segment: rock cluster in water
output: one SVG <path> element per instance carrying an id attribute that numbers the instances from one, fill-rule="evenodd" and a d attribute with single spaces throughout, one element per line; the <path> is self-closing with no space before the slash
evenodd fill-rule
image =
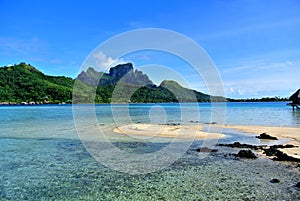
<path id="1" fill-rule="evenodd" d="M 233 154 L 234 156 L 242 158 L 253 159 L 257 158 L 257 156 L 250 150 L 241 150 L 237 153 L 239 154 Z"/>
<path id="2" fill-rule="evenodd" d="M 265 133 L 263 133 L 258 136 L 255 137 L 261 139 L 274 140 L 279 140 L 277 138 L 269 135 Z"/>
<path id="3" fill-rule="evenodd" d="M 207 147 L 203 147 L 201 148 L 197 148 L 196 151 L 199 152 L 216 152 L 219 150 L 215 149 L 211 149 Z"/>
<path id="4" fill-rule="evenodd" d="M 233 148 L 246 148 L 256 150 L 262 150 L 263 152 L 263 154 L 265 154 L 268 156 L 275 156 L 271 159 L 277 161 L 279 161 L 300 162 L 300 159 L 296 158 L 293 157 L 286 154 L 279 150 L 277 149 L 293 148 L 298 146 L 290 145 L 291 144 L 283 145 L 274 145 L 270 146 L 264 145 L 258 145 L 242 144 L 238 142 L 234 142 L 233 144 L 218 144 L 218 146 L 225 146 Z M 238 153 L 237 156 L 239 157 Z"/>

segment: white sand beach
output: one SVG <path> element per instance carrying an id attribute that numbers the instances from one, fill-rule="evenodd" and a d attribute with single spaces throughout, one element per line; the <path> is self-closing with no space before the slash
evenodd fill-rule
<path id="1" fill-rule="evenodd" d="M 221 138 L 225 136 L 224 134 L 218 133 L 204 132 L 203 130 L 203 126 L 199 125 L 171 125 L 149 124 L 128 124 L 121 126 L 117 127 L 113 130 L 115 133 L 129 135 L 137 136 L 154 137 L 166 137 L 170 138 L 187 139 L 204 139 Z"/>

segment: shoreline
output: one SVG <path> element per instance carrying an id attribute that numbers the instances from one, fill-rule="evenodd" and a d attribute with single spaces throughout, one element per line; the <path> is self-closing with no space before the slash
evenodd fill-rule
<path id="1" fill-rule="evenodd" d="M 259 126 L 239 125 L 220 125 L 216 124 L 211 126 L 222 128 L 233 129 L 239 131 L 244 132 L 251 135 L 259 135 L 263 133 L 276 137 L 279 140 L 288 140 L 289 142 L 282 144 L 284 145 L 288 144 L 292 145 L 297 146 L 297 147 L 285 149 L 279 149 L 284 153 L 285 153 L 290 156 L 300 159 L 300 127 L 290 127 L 270 126 Z M 271 140 L 275 142 L 277 141 L 275 140 Z"/>
<path id="2" fill-rule="evenodd" d="M 158 137 L 166 138 L 183 139 L 189 140 L 204 139 L 214 139 L 223 138 L 227 136 L 218 131 L 213 132 L 209 132 L 203 131 L 203 128 L 208 125 L 200 124 L 199 125 L 193 124 L 186 124 L 188 125 L 181 124 L 177 125 L 145 124 L 139 124 L 128 124 L 116 127 L 113 130 L 114 133 L 122 135 L 127 135 L 136 138 L 146 139 Z M 283 145 L 290 144 L 296 146 L 292 148 L 278 149 L 286 154 L 295 158 L 300 158 L 300 127 L 290 127 L 268 126 L 237 125 L 222 125 L 214 124 L 208 126 L 219 128 L 231 129 L 249 134 L 249 135 L 258 136 L 263 133 L 276 137 L 279 140 L 286 140 L 289 142 L 283 143 L 276 143 L 276 140 L 269 140 L 261 139 L 261 143 L 263 144 L 263 141 L 269 142 L 271 141 L 279 145 L 281 144 Z"/>

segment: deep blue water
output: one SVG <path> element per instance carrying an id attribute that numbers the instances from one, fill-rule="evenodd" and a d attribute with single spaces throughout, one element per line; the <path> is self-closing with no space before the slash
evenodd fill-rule
<path id="1" fill-rule="evenodd" d="M 117 171 L 95 160 L 86 147 L 76 129 L 85 131 L 90 134 L 100 128 L 112 135 L 109 139 L 118 149 L 143 156 L 169 146 L 170 142 L 164 139 L 150 140 L 133 140 L 127 137 L 113 134 L 111 128 L 118 124 L 134 123 L 209 123 L 213 122 L 231 124 L 283 126 L 300 126 L 300 111 L 294 111 L 283 102 L 274 103 L 227 103 L 225 108 L 221 103 L 212 104 L 208 103 L 192 104 L 140 104 L 120 105 L 78 105 L 74 107 L 70 105 L 28 106 L 0 106 L 0 200 L 167 200 L 300 200 L 300 193 L 294 186 L 298 181 L 299 173 L 283 164 L 261 158 L 254 160 L 238 160 L 224 157 L 221 151 L 216 153 L 202 156 L 193 149 L 203 146 L 204 142 L 200 140 L 192 142 L 186 153 L 165 168 L 147 174 L 133 175 Z M 236 141 L 259 144 L 259 140 L 254 136 L 230 130 L 223 130 L 227 137 L 217 141 L 223 143 L 228 143 Z M 281 182 L 277 184 L 270 184 L 271 178 L 280 178 Z M 96 144 L 105 150 L 105 144 Z M 160 162 L 153 160 L 153 166 Z M 221 115 L 226 113 L 225 120 Z M 176 142 L 180 148 L 181 142 Z M 211 115 L 213 109 L 215 117 Z M 225 147 L 223 152 L 229 151 Z"/>

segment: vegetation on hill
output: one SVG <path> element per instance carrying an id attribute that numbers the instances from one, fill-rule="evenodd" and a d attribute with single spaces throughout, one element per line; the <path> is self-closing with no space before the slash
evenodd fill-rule
<path id="1" fill-rule="evenodd" d="M 182 97 L 177 97 L 173 89 L 166 85 L 155 86 L 148 76 L 137 70 L 133 70 L 132 64 L 124 64 L 111 68 L 109 73 L 97 72 L 93 68 L 89 68 L 81 73 L 75 80 L 64 76 L 49 76 L 44 74 L 29 64 L 23 62 L 13 66 L 0 68 L 0 102 L 20 103 L 23 102 L 50 103 L 71 102 L 73 97 L 77 103 L 87 103 L 93 100 L 97 103 L 126 102 L 168 102 L 191 101 L 192 98 L 183 99 Z M 191 90 L 179 87 L 185 98 L 189 92 L 192 97 Z M 76 90 L 73 95 L 73 90 L 76 80 Z M 184 94 L 184 90 L 190 91 Z M 208 101 L 208 99 L 202 100 L 198 101 Z M 177 87 L 180 85 L 176 83 Z"/>
<path id="2" fill-rule="evenodd" d="M 96 71 L 92 68 L 88 68 L 87 70 L 80 73 L 76 80 L 86 84 L 92 87 L 97 87 L 95 100 L 98 102 L 111 103 L 109 102 L 118 103 L 124 102 L 139 103 L 171 102 L 198 102 L 221 101 L 226 101 L 225 97 L 213 97 L 206 94 L 182 87 L 176 81 L 164 81 L 158 86 L 154 85 L 147 75 L 140 71 L 134 70 L 131 63 L 117 65 L 110 69 L 109 73 L 101 73 Z M 79 102 L 84 102 L 84 100 L 80 100 L 80 96 L 76 100 Z"/>
<path id="3" fill-rule="evenodd" d="M 29 64 L 22 63 L 12 66 L 0 68 L 0 102 L 14 102 L 18 103 L 25 102 L 47 102 L 47 101 L 55 103 L 62 102 L 70 102 L 72 94 L 72 89 L 74 82 L 73 78 L 69 78 L 62 76 L 48 76 L 44 74 Z"/>
<path id="4" fill-rule="evenodd" d="M 279 98 L 247 99 L 238 100 L 215 96 L 211 96 L 197 91 L 185 88 L 174 81 L 168 80 L 163 81 L 159 86 L 154 85 L 147 75 L 138 70 L 134 70 L 131 63 L 123 64 L 118 65 L 110 69 L 109 73 L 99 72 L 93 68 L 89 68 L 85 71 L 81 72 L 76 79 L 69 78 L 64 76 L 48 76 L 29 64 L 23 62 L 17 65 L 0 68 L 0 102 L 20 103 L 23 102 L 48 103 L 74 102 L 75 103 L 87 103 L 95 101 L 97 103 L 120 103 L 124 102 L 139 103 L 172 102 L 199 102 L 222 101 L 275 101 L 283 101 L 287 99 Z M 75 94 L 73 91 L 75 83 Z"/>

